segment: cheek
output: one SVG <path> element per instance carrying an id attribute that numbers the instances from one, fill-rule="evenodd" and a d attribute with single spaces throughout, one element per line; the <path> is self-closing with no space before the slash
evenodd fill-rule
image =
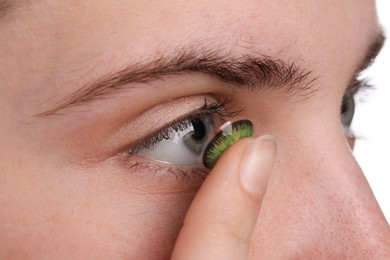
<path id="1" fill-rule="evenodd" d="M 147 196 L 148 198 L 136 196 L 129 199 L 129 203 L 124 203 L 122 210 L 118 210 L 116 215 L 110 219 L 110 232 L 104 231 L 100 235 L 107 238 L 107 234 L 115 234 L 110 242 L 119 245 L 121 250 L 115 250 L 123 252 L 126 259 L 169 259 L 171 253 L 175 242 L 180 230 L 186 212 L 194 195 L 195 194 L 184 194 Z"/>
<path id="2" fill-rule="evenodd" d="M 168 259 L 173 248 L 175 241 L 180 230 L 184 215 L 192 198 L 192 195 L 182 194 L 181 195 L 153 196 L 142 197 L 138 196 L 129 197 L 125 200 L 116 198 L 110 198 L 104 203 L 95 208 L 91 208 L 82 214 L 87 218 L 82 221 L 77 221 L 78 224 L 87 223 L 79 227 L 82 232 L 80 235 L 86 246 L 91 248 L 100 249 L 99 256 L 104 255 L 106 259 L 113 259 L 115 256 L 119 255 L 125 259 L 161 259 L 162 256 Z M 71 237 L 69 237 L 66 241 L 71 241 Z M 87 257 L 92 257 L 89 253 Z"/>
<path id="3" fill-rule="evenodd" d="M 133 181 L 127 176 L 103 172 L 60 170 L 56 172 L 48 168 L 34 171 L 29 166 L 30 172 L 20 172 L 8 181 L 7 186 L 13 189 L 1 189 L 0 205 L 7 211 L 0 211 L 0 218 L 3 222 L 0 226 L 0 234 L 6 234 L 8 240 L 0 242 L 0 258 L 12 256 L 22 259 L 45 255 L 53 259 L 63 256 L 70 258 L 78 258 L 113 259 L 119 258 L 130 259 L 152 259 L 157 256 L 169 256 L 181 226 L 184 215 L 195 193 L 185 189 L 173 192 L 156 188 L 152 189 L 137 189 L 139 181 Z"/>

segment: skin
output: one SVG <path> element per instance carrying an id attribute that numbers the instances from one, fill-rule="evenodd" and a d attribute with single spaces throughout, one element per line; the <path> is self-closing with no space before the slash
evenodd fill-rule
<path id="1" fill-rule="evenodd" d="M 92 1 L 53 0 L 20 2 L 15 9 L 0 22 L 0 119 L 0 238 L 0 259 L 168 259 L 174 250 L 176 259 L 223 259 L 296 258 L 343 259 L 347 258 L 382 259 L 390 256 L 390 229 L 360 168 L 354 158 L 340 124 L 340 106 L 346 87 L 378 30 L 374 2 L 369 0 L 317 1 L 228 1 Z M 134 88 L 125 88 L 107 98 L 68 108 L 53 116 L 36 116 L 53 108 L 82 86 L 132 62 L 150 59 L 163 53 L 168 55 L 175 52 L 175 46 L 194 43 L 220 49 L 237 57 L 253 53 L 289 60 L 298 60 L 318 78 L 314 83 L 317 90 L 310 95 L 290 95 L 283 89 L 272 91 L 237 91 L 227 87 L 224 81 L 199 73 L 168 76 L 159 81 L 133 84 Z M 273 134 L 277 147 L 274 166 L 275 145 L 256 146 L 252 139 L 240 142 L 227 151 L 207 179 L 192 177 L 186 180 L 178 178 L 166 168 L 157 168 L 152 161 L 143 168 L 133 167 L 118 154 L 148 133 L 150 117 L 159 123 L 172 121 L 169 115 L 184 108 L 174 100 L 187 97 L 185 104 L 190 106 L 209 94 L 213 96 L 233 96 L 233 105 L 246 109 L 231 120 L 249 118 L 254 124 L 256 138 L 263 133 Z M 239 167 L 249 161 L 250 155 L 262 152 L 268 156 L 251 163 L 259 172 L 256 188 L 245 189 L 240 178 L 252 168 Z M 160 106 L 142 118 L 142 112 Z M 190 206 L 184 227 L 182 222 Z"/>

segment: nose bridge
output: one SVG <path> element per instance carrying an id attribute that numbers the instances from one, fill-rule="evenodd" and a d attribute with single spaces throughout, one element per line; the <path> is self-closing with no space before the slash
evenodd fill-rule
<path id="1" fill-rule="evenodd" d="M 334 140 L 338 138 L 329 136 L 322 142 L 307 139 L 299 141 L 299 144 L 287 144 L 278 151 L 277 164 L 270 182 L 268 198 L 273 199 L 271 194 L 278 193 L 281 199 L 281 204 L 288 203 L 288 207 L 283 207 L 288 211 L 293 210 L 292 214 L 299 212 L 303 216 L 310 215 L 310 218 L 316 217 L 320 218 L 320 214 L 329 209 L 341 211 L 345 209 L 346 204 L 353 205 L 360 196 L 359 193 L 363 188 L 366 192 L 369 188 L 364 176 L 347 145 L 346 141 Z"/>
<path id="2" fill-rule="evenodd" d="M 344 177 L 346 179 L 359 176 L 363 177 L 361 170 L 355 159 L 346 139 L 342 134 L 341 128 L 340 131 L 336 131 L 332 134 L 324 130 L 322 134 L 318 129 L 314 134 L 312 130 L 306 132 L 294 133 L 294 138 L 281 138 L 278 146 L 277 163 L 275 167 L 274 182 L 282 181 L 280 182 L 288 181 L 292 183 L 300 183 L 304 185 L 310 184 L 316 186 L 321 186 L 325 188 L 329 184 L 332 186 L 343 181 Z"/>
<path id="3" fill-rule="evenodd" d="M 380 244 L 384 245 L 390 238 L 389 227 L 382 213 L 363 174 L 348 147 L 346 142 L 328 143 L 332 140 L 321 144 L 305 143 L 302 140 L 300 146 L 294 148 L 294 144 L 283 144 L 279 146 L 277 162 L 267 190 L 254 234 L 251 249 L 251 259 L 258 259 L 258 255 L 267 255 L 271 247 L 273 252 L 280 250 L 280 255 L 268 255 L 272 257 L 283 257 L 310 256 L 321 257 L 321 252 L 328 252 L 324 257 L 338 257 L 353 256 L 357 253 L 368 256 L 372 256 L 370 252 L 376 251 Z"/>

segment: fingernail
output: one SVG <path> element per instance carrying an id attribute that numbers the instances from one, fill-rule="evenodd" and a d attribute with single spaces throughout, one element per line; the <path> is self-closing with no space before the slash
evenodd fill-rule
<path id="1" fill-rule="evenodd" d="M 249 193 L 257 198 L 261 198 L 265 192 L 267 187 L 269 178 L 271 174 L 275 159 L 276 151 L 276 143 L 274 137 L 268 135 L 264 135 L 254 140 L 254 142 L 246 148 L 243 154 L 242 159 L 240 166 L 240 179 L 242 187 Z"/>

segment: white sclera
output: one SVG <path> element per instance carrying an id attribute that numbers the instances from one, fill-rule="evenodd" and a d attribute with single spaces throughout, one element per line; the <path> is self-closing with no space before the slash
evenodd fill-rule
<path id="1" fill-rule="evenodd" d="M 179 132 L 174 132 L 170 133 L 171 139 L 167 140 L 163 140 L 158 143 L 158 145 L 145 149 L 140 150 L 137 154 L 138 156 L 152 159 L 155 161 L 167 164 L 171 164 L 190 165 L 199 164 L 201 160 L 201 156 L 196 154 L 183 144 L 182 137 L 193 130 L 192 126 L 188 128 Z"/>

